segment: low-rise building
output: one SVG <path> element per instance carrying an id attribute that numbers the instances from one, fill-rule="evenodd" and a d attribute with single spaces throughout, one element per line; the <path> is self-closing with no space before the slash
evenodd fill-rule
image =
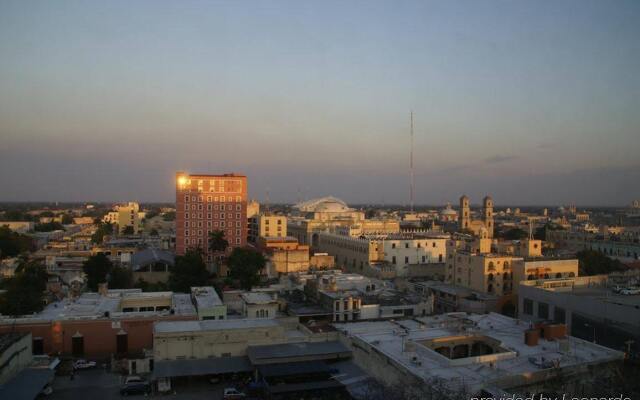
<path id="1" fill-rule="evenodd" d="M 6 316 L 0 316 L 0 333 L 15 332 L 30 332 L 33 337 L 33 354 L 56 354 L 73 355 L 79 357 L 106 358 L 117 355 L 122 356 L 141 353 L 146 349 L 152 349 L 152 330 L 154 322 L 170 320 L 197 320 L 197 314 L 189 294 L 181 294 L 169 292 L 143 292 L 139 289 L 108 290 L 102 286 L 101 293 L 85 293 L 77 298 L 68 298 L 48 304 L 42 312 L 17 318 Z"/>
<path id="2" fill-rule="evenodd" d="M 171 252 L 152 248 L 148 248 L 143 250 L 132 253 L 129 262 L 124 264 L 129 264 L 131 268 L 134 282 L 141 280 L 151 283 L 167 282 L 170 274 L 170 268 L 175 264 L 175 255 Z"/>
<path id="3" fill-rule="evenodd" d="M 640 294 L 625 294 L 621 293 L 624 288 L 640 282 L 640 276 L 633 273 L 625 274 L 602 275 L 565 278 L 553 278 L 522 281 L 520 285 L 519 298 L 519 315 L 521 319 L 534 322 L 545 321 L 553 321 L 566 324 L 570 333 L 575 336 L 620 350 L 640 353 Z"/>
<path id="4" fill-rule="evenodd" d="M 246 292 L 241 295 L 243 303 L 243 315 L 247 318 L 264 318 L 271 319 L 276 318 L 279 307 L 278 299 L 267 293 L 261 292 Z"/>
<path id="5" fill-rule="evenodd" d="M 421 390 L 441 391 L 449 398 L 468 398 L 479 393 L 507 393 L 526 394 L 542 392 L 552 377 L 563 385 L 559 392 L 566 393 L 590 381 L 594 368 L 603 376 L 612 372 L 608 367 L 617 366 L 624 357 L 623 353 L 566 335 L 563 325 L 547 325 L 534 329 L 521 321 L 493 313 L 484 315 L 461 313 L 453 313 L 434 316 L 392 321 L 360 322 L 334 325 L 340 332 L 340 340 L 353 351 L 353 358 L 359 367 L 386 384 Z M 425 393 L 419 394 L 416 398 L 426 397 Z"/>
<path id="6" fill-rule="evenodd" d="M 192 300 L 195 305 L 199 319 L 202 320 L 219 319 L 217 320 L 226 319 L 227 315 L 227 306 L 223 303 L 215 289 L 210 286 L 204 287 L 191 287 L 191 296 Z"/>

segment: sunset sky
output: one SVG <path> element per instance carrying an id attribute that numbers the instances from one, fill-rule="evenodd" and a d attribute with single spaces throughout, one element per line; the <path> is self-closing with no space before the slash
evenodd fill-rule
<path id="1" fill-rule="evenodd" d="M 197 173 L 247 173 L 251 197 L 287 202 L 332 194 L 351 203 L 408 203 L 409 191 L 409 110 L 415 112 L 415 158 L 416 204 L 443 204 L 466 192 L 476 202 L 489 192 L 498 204 L 533 204 L 624 205 L 640 197 L 640 1 L 632 1 L 228 1 L 0 1 L 0 201 L 43 200 L 74 201 L 173 201 L 175 170 Z"/>

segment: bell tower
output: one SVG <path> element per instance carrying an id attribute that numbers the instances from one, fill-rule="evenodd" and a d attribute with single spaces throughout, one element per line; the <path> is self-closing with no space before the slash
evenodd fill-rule
<path id="1" fill-rule="evenodd" d="M 494 232 L 493 201 L 491 196 L 486 196 L 483 200 L 483 210 L 484 224 L 487 231 L 487 238 L 493 238 Z"/>
<path id="2" fill-rule="evenodd" d="M 470 229 L 470 209 L 469 198 L 464 194 L 459 201 L 459 230 L 461 231 L 465 230 Z"/>

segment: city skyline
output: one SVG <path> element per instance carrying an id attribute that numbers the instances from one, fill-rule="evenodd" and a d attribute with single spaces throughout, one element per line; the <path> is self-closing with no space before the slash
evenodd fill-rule
<path id="1" fill-rule="evenodd" d="M 455 204 L 462 192 L 475 199 L 491 193 L 497 204 L 539 205 L 624 206 L 640 196 L 639 134 L 640 116 L 635 110 L 640 98 L 640 52 L 638 48 L 640 4 L 565 1 L 544 3 L 408 2 L 398 5 L 387 2 L 302 4 L 293 2 L 263 3 L 160 2 L 58 3 L 0 2 L 0 102 L 0 201 L 172 201 L 175 172 L 206 173 L 238 172 L 248 175 L 249 197 L 283 203 L 332 194 L 350 203 L 409 204 L 409 110 L 415 112 L 415 204 Z"/>

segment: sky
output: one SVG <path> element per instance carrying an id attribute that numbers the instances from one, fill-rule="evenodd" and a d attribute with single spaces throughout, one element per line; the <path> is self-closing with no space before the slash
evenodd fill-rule
<path id="1" fill-rule="evenodd" d="M 176 172 L 213 173 L 237 172 L 248 175 L 250 196 L 265 202 L 289 202 L 332 194 L 350 203 L 408 204 L 409 196 L 410 109 L 414 112 L 415 204 L 454 204 L 463 192 L 477 204 L 485 194 L 492 194 L 496 205 L 625 205 L 640 197 L 640 4 L 637 0 L 435 1 L 60 1 L 0 0 L 0 201 L 174 201 Z"/>

